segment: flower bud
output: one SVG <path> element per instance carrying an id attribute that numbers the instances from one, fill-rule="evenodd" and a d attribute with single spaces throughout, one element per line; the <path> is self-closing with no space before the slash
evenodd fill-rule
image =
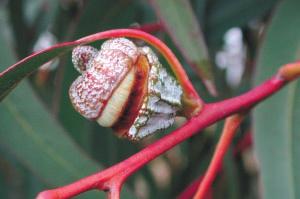
<path id="1" fill-rule="evenodd" d="M 105 41 L 98 52 L 94 47 L 82 46 L 77 47 L 73 50 L 72 59 L 75 67 L 81 74 L 72 84 L 69 91 L 70 98 L 73 105 L 80 114 L 89 119 L 95 120 L 102 126 L 113 128 L 117 135 L 121 137 L 126 137 L 133 140 L 138 140 L 159 130 L 167 128 L 173 124 L 176 114 L 182 107 L 181 99 L 182 95 L 182 89 L 174 77 L 169 74 L 165 68 L 163 68 L 154 52 L 148 47 L 137 47 L 134 43 L 127 39 L 123 38 L 117 38 Z"/>

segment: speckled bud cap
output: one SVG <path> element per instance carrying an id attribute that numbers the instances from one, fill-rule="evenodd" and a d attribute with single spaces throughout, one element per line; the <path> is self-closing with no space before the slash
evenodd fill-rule
<path id="1" fill-rule="evenodd" d="M 89 54 L 84 50 L 80 53 L 80 47 L 75 48 L 73 52 L 76 51 L 76 56 L 72 56 L 74 65 L 76 66 L 75 61 L 79 62 L 78 56 L 82 56 L 84 53 L 89 55 L 92 59 L 85 62 L 89 66 L 84 68 L 84 65 L 80 65 L 79 70 L 82 74 L 73 83 L 70 88 L 69 93 L 71 101 L 76 110 L 85 117 L 89 119 L 97 119 L 101 113 L 105 105 L 114 91 L 115 90 L 136 61 L 138 54 L 138 50 L 134 43 L 124 38 L 118 38 L 104 42 L 101 48 L 101 50 L 94 55 L 93 53 Z M 94 50 L 88 49 L 88 52 L 95 52 Z"/>

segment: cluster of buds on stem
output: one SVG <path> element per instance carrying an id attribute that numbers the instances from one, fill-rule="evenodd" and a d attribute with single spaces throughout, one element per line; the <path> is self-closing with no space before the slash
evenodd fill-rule
<path id="1" fill-rule="evenodd" d="M 75 108 L 80 114 L 89 119 L 97 121 L 101 126 L 110 127 L 114 130 L 119 137 L 125 137 L 132 140 L 138 140 L 159 130 L 167 128 L 172 125 L 178 111 L 182 110 L 182 89 L 174 77 L 168 73 L 166 69 L 162 66 L 154 52 L 148 46 L 138 47 L 130 40 L 123 38 L 115 38 L 104 42 L 99 50 L 90 46 L 79 46 L 74 49 L 72 55 L 72 61 L 75 67 L 81 74 L 72 84 L 69 91 L 69 95 L 72 103 Z"/>

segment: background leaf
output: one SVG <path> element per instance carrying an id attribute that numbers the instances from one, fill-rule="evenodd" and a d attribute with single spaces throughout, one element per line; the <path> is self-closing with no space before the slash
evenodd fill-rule
<path id="1" fill-rule="evenodd" d="M 198 18 L 202 19 L 203 23 L 203 27 L 207 44 L 214 50 L 218 47 L 223 44 L 223 36 L 227 30 L 233 27 L 239 27 L 243 28 L 248 26 L 250 22 L 254 22 L 255 25 L 255 20 L 259 20 L 260 18 L 265 17 L 278 1 L 279 0 L 263 0 L 265 1 L 257 0 L 244 0 L 240 1 L 232 0 L 211 0 L 206 3 L 205 17 L 198 14 Z"/>
<path id="2" fill-rule="evenodd" d="M 5 75 L 1 73 L 0 74 L 0 100 L 4 98 L 9 92 L 12 89 L 25 77 L 32 73 L 33 71 L 43 64 L 58 56 L 67 51 L 72 49 L 73 46 L 74 48 L 74 44 L 71 44 L 67 46 L 58 46 L 57 48 L 53 48 L 48 51 L 42 53 L 33 57 L 28 58 L 18 65 L 12 66 L 11 70 L 7 72 L 3 71 Z M 2 70 L 6 69 L 3 65 L 1 66 Z"/>
<path id="3" fill-rule="evenodd" d="M 89 173 L 94 172 L 100 168 L 97 164 L 89 159 L 70 139 L 63 130 L 43 108 L 38 100 L 34 98 L 27 82 L 24 82 L 9 96 L 1 103 L 1 119 L 0 123 L 1 127 L 1 144 L 5 146 L 19 157 L 26 164 L 30 166 L 32 170 L 40 176 L 44 176 L 47 182 L 52 184 L 57 183 L 67 183 L 70 179 L 74 180 Z M 52 171 L 57 173 L 57 175 L 53 175 Z M 35 153 L 31 155 L 31 151 L 35 151 Z"/>
<path id="4" fill-rule="evenodd" d="M 216 94 L 214 88 L 213 78 L 210 61 L 207 48 L 205 44 L 203 36 L 201 31 L 200 26 L 189 2 L 190 1 L 180 0 L 169 1 L 161 0 L 150 0 L 151 3 L 159 19 L 163 22 L 164 26 L 174 42 L 189 64 L 193 67 L 203 80 L 207 87 L 210 92 L 215 95 Z"/>
<path id="5" fill-rule="evenodd" d="M 70 138 L 63 129 L 46 110 L 34 94 L 27 81 L 24 81 L 8 96 L 4 99 L 0 105 L 0 143 L 1 147 L 8 151 L 10 155 L 14 155 L 20 161 L 43 182 L 52 187 L 66 184 L 93 173 L 99 171 L 101 167 L 79 148 Z M 7 65 L 13 63 L 14 59 L 8 43 L 4 39 L 3 31 L 0 31 L 0 46 L 7 46 L 0 52 L 0 66 Z M 100 192 L 90 192 L 81 197 L 87 198 L 104 197 L 104 194 Z M 124 188 L 124 197 L 134 197 Z"/>
<path id="6" fill-rule="evenodd" d="M 300 192 L 299 188 L 300 180 L 300 149 L 299 145 L 300 135 L 300 81 L 293 83 L 279 93 L 258 106 L 254 114 L 255 140 L 256 151 L 261 165 L 264 199 L 288 198 L 292 199 L 300 198 Z M 300 2 L 296 0 L 286 0 L 280 4 L 268 29 L 265 40 L 263 44 L 258 62 L 256 82 L 258 83 L 275 72 L 280 65 L 299 59 L 300 39 L 300 18 L 299 14 Z"/>

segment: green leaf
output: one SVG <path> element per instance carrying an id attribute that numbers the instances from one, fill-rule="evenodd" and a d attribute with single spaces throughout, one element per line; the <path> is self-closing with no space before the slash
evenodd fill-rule
<path id="1" fill-rule="evenodd" d="M 0 104 L 0 127 L 0 144 L 12 153 L 36 175 L 40 177 L 46 183 L 53 186 L 63 185 L 83 177 L 99 170 L 101 168 L 78 148 L 57 123 L 44 109 L 38 100 L 34 96 L 27 82 L 24 82 L 10 95 Z"/>
<path id="2" fill-rule="evenodd" d="M 58 45 L 43 52 L 38 54 L 35 54 L 26 58 L 14 65 L 10 67 L 7 71 L 3 71 L 0 75 L 0 100 L 2 100 L 10 91 L 12 89 L 25 77 L 29 75 L 32 72 L 40 66 L 45 63 L 67 51 L 73 49 L 71 48 L 75 46 L 75 44 L 70 44 L 66 45 Z M 3 66 L 0 67 L 3 68 Z"/>
<path id="3" fill-rule="evenodd" d="M 300 137 L 300 81 L 293 83 L 265 102 L 258 106 L 254 114 L 255 140 L 256 151 L 260 162 L 264 194 L 264 198 L 268 199 L 285 198 L 293 199 L 300 198 L 300 191 L 299 187 L 300 181 L 300 147 L 299 143 Z M 296 0 L 286 0 L 280 4 L 276 13 L 267 32 L 266 37 L 261 50 L 258 62 L 256 82 L 258 83 L 275 73 L 280 65 L 299 59 L 300 41 L 300 16 L 299 11 L 300 5 L 300 1 Z"/>
<path id="4" fill-rule="evenodd" d="M 1 128 L 0 133 L 0 144 L 10 151 L 27 166 L 28 166 L 31 171 L 44 180 L 48 184 L 57 186 L 66 184 L 90 174 L 99 170 L 101 168 L 78 148 L 57 123 L 44 109 L 38 100 L 34 96 L 27 82 L 24 82 L 10 95 L 0 104 L 0 124 Z"/>
<path id="5" fill-rule="evenodd" d="M 167 31 L 176 45 L 183 55 L 189 64 L 196 69 L 197 73 L 203 78 L 204 82 L 211 93 L 215 95 L 211 66 L 206 45 L 205 44 L 202 33 L 200 29 L 199 23 L 196 18 L 189 2 L 185 0 L 176 0 L 172 1 L 160 0 L 150 0 L 157 15 L 163 23 Z"/>
<path id="6" fill-rule="evenodd" d="M 34 94 L 27 81 L 24 81 L 8 96 L 0 103 L 0 145 L 16 157 L 34 174 L 51 187 L 55 187 L 67 184 L 98 171 L 101 167 L 79 148 L 58 123 L 45 109 L 41 103 Z M 12 63 L 14 60 L 8 45 L 0 31 L 0 62 L 0 66 Z M 91 192 L 83 195 L 87 198 L 95 198 L 101 196 L 104 198 L 104 194 L 99 192 Z M 126 198 L 134 198 L 126 188 L 123 192 Z"/>

